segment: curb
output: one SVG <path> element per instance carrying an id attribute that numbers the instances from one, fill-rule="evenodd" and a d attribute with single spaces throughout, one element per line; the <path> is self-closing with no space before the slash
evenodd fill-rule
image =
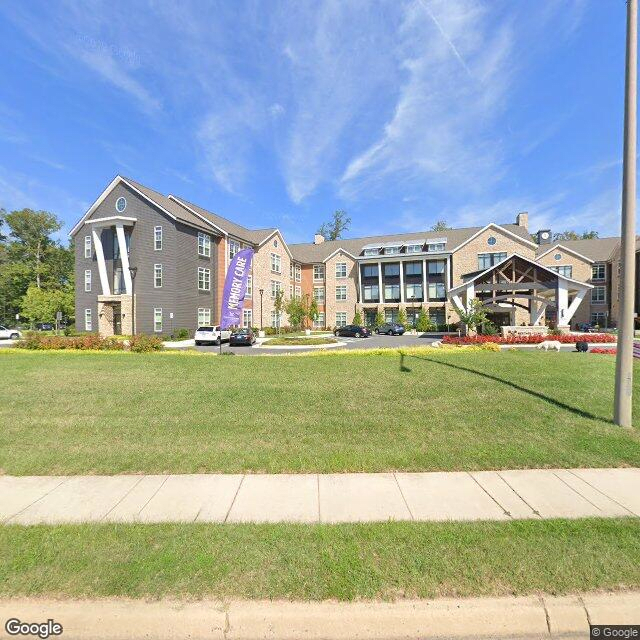
<path id="1" fill-rule="evenodd" d="M 0 615 L 3 619 L 16 618 L 26 623 L 51 619 L 63 625 L 63 637 L 67 639 L 143 639 L 172 640 L 180 638 L 217 638 L 229 640 L 239 639 L 276 638 L 280 640 L 386 640 L 428 638 L 462 639 L 467 638 L 555 638 L 588 637 L 589 624 L 635 624 L 640 610 L 640 591 L 615 593 L 601 593 L 567 596 L 528 596 L 524 597 L 414 600 L 391 602 L 320 602 L 179 600 L 146 601 L 125 599 L 66 600 L 22 598 L 0 600 Z M 3 625 L 0 637 L 8 637 Z"/>

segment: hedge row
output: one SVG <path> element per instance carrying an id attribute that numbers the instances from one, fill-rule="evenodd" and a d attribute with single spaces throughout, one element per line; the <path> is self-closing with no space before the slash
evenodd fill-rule
<path id="1" fill-rule="evenodd" d="M 123 351 L 127 350 L 140 353 L 163 350 L 162 340 L 156 336 L 141 335 L 133 336 L 126 342 L 112 337 L 104 338 L 94 334 L 89 334 L 77 337 L 57 336 L 49 336 L 30 332 L 14 346 L 18 348 L 33 350 L 82 350 L 105 351 Z"/>
<path id="2" fill-rule="evenodd" d="M 511 335 L 506 337 L 498 336 L 481 335 L 457 337 L 455 336 L 443 336 L 442 342 L 448 344 L 460 345 L 467 344 L 471 345 L 487 343 L 508 344 L 538 344 L 548 340 L 557 341 L 566 344 L 573 344 L 580 340 L 584 340 L 590 343 L 612 343 L 617 342 L 616 336 L 609 334 L 590 334 L 587 336 L 578 336 L 570 334 L 561 334 L 559 335 Z"/>

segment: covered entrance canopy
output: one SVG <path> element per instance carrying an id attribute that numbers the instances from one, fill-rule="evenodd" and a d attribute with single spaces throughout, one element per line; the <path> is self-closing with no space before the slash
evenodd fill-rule
<path id="1" fill-rule="evenodd" d="M 457 310 L 462 311 L 469 308 L 472 299 L 478 299 L 493 312 L 505 312 L 518 307 L 529 311 L 529 325 L 540 325 L 548 308 L 556 311 L 558 325 L 567 326 L 587 293 L 593 286 L 567 277 L 518 254 L 513 254 L 502 261 L 483 271 L 462 275 L 463 284 L 449 290 L 448 298 Z"/>

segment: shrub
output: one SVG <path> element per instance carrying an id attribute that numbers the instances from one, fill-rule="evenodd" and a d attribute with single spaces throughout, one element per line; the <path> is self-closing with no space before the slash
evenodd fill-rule
<path id="1" fill-rule="evenodd" d="M 164 348 L 162 340 L 160 337 L 141 334 L 140 335 L 132 336 L 129 342 L 129 347 L 130 351 L 138 353 L 143 353 L 162 350 Z"/>
<path id="2" fill-rule="evenodd" d="M 501 350 L 500 345 L 495 342 L 485 342 L 480 345 L 480 349 L 484 351 L 500 352 Z"/>
<path id="3" fill-rule="evenodd" d="M 171 337 L 174 340 L 185 340 L 190 338 L 191 336 L 189 329 L 185 328 L 177 328 L 172 332 Z"/>
<path id="4" fill-rule="evenodd" d="M 533 335 L 525 335 L 511 334 L 505 337 L 481 335 L 467 336 L 460 337 L 447 335 L 443 336 L 443 343 L 458 345 L 474 345 L 492 342 L 499 344 L 538 344 L 550 338 L 546 335 L 535 334 Z M 588 342 L 593 343 L 611 343 L 617 341 L 616 336 L 609 334 L 591 334 L 588 338 Z M 564 344 L 573 344 L 578 340 L 577 336 L 570 334 L 561 334 L 552 338 Z"/>
<path id="5" fill-rule="evenodd" d="M 362 317 L 360 312 L 356 311 L 352 320 L 352 324 L 355 325 L 361 326 L 362 324 Z"/>
<path id="6" fill-rule="evenodd" d="M 598 354 L 615 355 L 617 354 L 617 349 L 615 348 L 610 348 L 597 347 L 590 349 L 590 353 Z"/>
<path id="7" fill-rule="evenodd" d="M 381 312 L 377 312 L 374 321 L 374 328 L 376 328 L 380 326 L 385 323 L 385 320 L 383 315 Z"/>
<path id="8" fill-rule="evenodd" d="M 122 351 L 125 347 L 124 343 L 114 338 L 103 338 L 95 334 L 86 334 L 82 336 L 73 337 L 59 336 L 50 336 L 44 335 L 34 332 L 27 332 L 23 340 L 19 341 L 16 346 L 20 348 L 34 350 L 65 350 L 69 349 L 82 350 L 117 351 Z"/>
<path id="9" fill-rule="evenodd" d="M 435 331 L 436 327 L 435 323 L 431 319 L 426 312 L 425 309 L 421 307 L 419 311 L 417 320 L 416 324 L 416 328 L 418 332 L 426 332 Z"/>

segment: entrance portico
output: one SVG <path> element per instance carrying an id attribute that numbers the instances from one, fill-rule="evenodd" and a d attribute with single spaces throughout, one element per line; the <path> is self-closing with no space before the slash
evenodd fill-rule
<path id="1" fill-rule="evenodd" d="M 528 312 L 529 326 L 542 326 L 547 310 L 555 309 L 558 326 L 568 328 L 575 313 L 587 293 L 593 286 L 564 276 L 553 270 L 518 254 L 512 254 L 499 263 L 483 271 L 462 275 L 464 283 L 448 291 L 448 298 L 457 310 L 462 311 L 468 310 L 472 300 L 479 299 L 491 313 L 511 313 L 511 324 L 516 325 L 516 310 L 522 309 Z"/>

